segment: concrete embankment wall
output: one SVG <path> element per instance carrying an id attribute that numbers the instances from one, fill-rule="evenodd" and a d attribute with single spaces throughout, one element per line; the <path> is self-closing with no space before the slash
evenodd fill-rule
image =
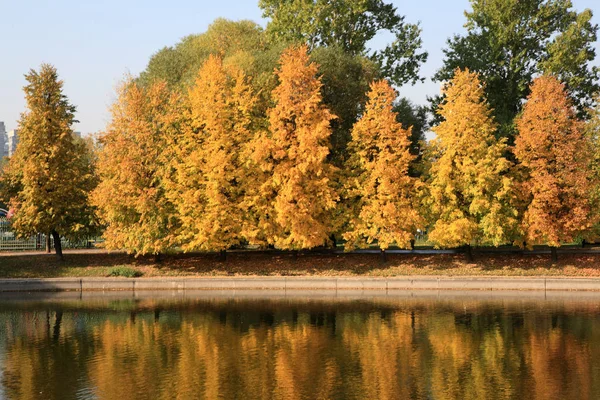
<path id="1" fill-rule="evenodd" d="M 68 278 L 46 279 L 0 279 L 0 292 L 87 291 L 145 291 L 168 290 L 311 290 L 352 291 L 361 290 L 377 290 L 381 291 L 408 290 L 461 290 L 506 291 L 522 290 L 529 291 L 600 291 L 600 278 L 563 278 L 541 277 L 458 277 L 436 276 L 409 276 L 405 277 L 374 278 L 364 277 L 243 277 L 187 278 Z"/>

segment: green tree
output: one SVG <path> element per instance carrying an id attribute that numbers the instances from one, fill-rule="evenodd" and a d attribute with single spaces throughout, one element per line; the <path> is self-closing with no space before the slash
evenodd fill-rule
<path id="1" fill-rule="evenodd" d="M 225 64 L 234 62 L 250 75 L 255 75 L 254 73 L 266 72 L 271 73 L 276 64 L 278 54 L 273 57 L 271 62 L 261 68 L 260 57 L 256 58 L 257 54 L 267 51 L 267 41 L 262 27 L 250 20 L 232 21 L 220 18 L 214 21 L 208 28 L 206 32 L 187 36 L 174 46 L 161 49 L 151 57 L 147 67 L 140 75 L 139 80 L 143 83 L 149 83 L 155 81 L 166 81 L 170 87 L 186 88 L 194 84 L 198 71 L 211 54 L 221 57 Z"/>
<path id="2" fill-rule="evenodd" d="M 585 113 L 591 102 L 592 96 L 598 89 L 599 69 L 590 64 L 595 58 L 595 44 L 598 26 L 592 23 L 592 11 L 587 9 L 580 13 L 573 11 L 571 0 L 471 0 L 472 11 L 466 12 L 466 35 L 457 35 L 448 40 L 448 47 L 445 51 L 444 65 L 433 78 L 442 82 L 451 79 L 456 68 L 467 68 L 478 73 L 486 84 L 486 96 L 494 112 L 494 117 L 500 125 L 499 135 L 506 136 L 511 143 L 515 135 L 514 121 L 528 95 L 533 77 L 543 73 L 552 73 L 561 79 L 567 86 L 581 115 Z"/>
<path id="3" fill-rule="evenodd" d="M 408 98 L 400 98 L 395 101 L 393 110 L 397 117 L 397 121 L 401 123 L 403 128 L 409 130 L 410 134 L 409 138 L 410 142 L 410 154 L 414 157 L 410 165 L 409 174 L 414 177 L 422 176 L 423 170 L 422 164 L 424 152 L 424 148 L 426 141 L 426 133 L 429 128 L 429 108 L 425 106 L 420 106 L 413 104 Z"/>
<path id="4" fill-rule="evenodd" d="M 396 93 L 387 81 L 379 81 L 372 84 L 366 109 L 362 117 L 354 126 L 350 145 L 351 155 L 348 168 L 350 174 L 349 185 L 350 200 L 354 203 L 349 229 L 344 235 L 348 248 L 364 247 L 376 242 L 382 250 L 386 250 L 392 243 L 402 248 L 408 248 L 418 229 L 423 229 L 424 224 L 417 207 L 417 181 L 408 174 L 411 161 L 415 157 L 410 154 L 410 131 L 403 128 L 393 110 Z"/>
<path id="5" fill-rule="evenodd" d="M 19 143 L 2 177 L 3 182 L 1 195 L 14 212 L 11 225 L 20 236 L 29 236 L 39 233 L 52 235 L 57 256 L 62 259 L 61 237 L 72 239 L 84 237 L 96 232 L 98 228 L 94 215 L 94 209 L 88 200 L 89 194 L 98 183 L 94 172 L 93 159 L 88 148 L 84 142 L 74 138 L 72 126 L 75 122 L 76 107 L 71 104 L 63 91 L 63 81 L 59 79 L 56 69 L 51 65 L 43 64 L 39 71 L 31 70 L 26 76 L 27 84 L 24 89 L 28 109 L 22 114 L 19 123 Z"/>
<path id="6" fill-rule="evenodd" d="M 379 64 L 383 75 L 399 86 L 410 82 L 414 83 L 420 80 L 418 72 L 421 64 L 427 60 L 427 53 L 420 51 L 422 43 L 420 36 L 421 31 L 418 25 L 405 22 L 405 17 L 398 14 L 397 10 L 393 5 L 380 0 L 260 0 L 259 5 L 263 11 L 263 16 L 269 19 L 267 30 L 269 37 L 276 42 L 295 43 L 306 43 L 311 48 L 337 46 L 349 54 L 368 56 Z M 367 45 L 380 32 L 387 32 L 394 36 L 394 40 L 380 51 L 370 51 Z"/>
<path id="7" fill-rule="evenodd" d="M 517 225 L 517 212 L 512 205 L 513 181 L 508 174 L 510 163 L 503 155 L 506 149 L 505 139 L 497 140 L 494 135 L 496 125 L 491 114 L 491 110 L 485 100 L 484 89 L 476 73 L 468 71 L 457 70 L 454 77 L 444 89 L 445 101 L 438 110 L 444 121 L 433 129 L 437 137 L 434 143 L 437 149 L 432 162 L 428 184 L 429 196 L 427 201 L 430 208 L 432 225 L 428 239 L 440 247 L 452 247 L 467 246 L 467 257 L 471 258 L 470 245 L 499 245 L 511 241 Z"/>

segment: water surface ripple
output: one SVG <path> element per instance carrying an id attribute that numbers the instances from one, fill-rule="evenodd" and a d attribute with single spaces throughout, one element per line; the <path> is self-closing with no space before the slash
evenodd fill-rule
<path id="1" fill-rule="evenodd" d="M 462 296 L 416 296 L 293 298 L 230 297 L 213 295 L 137 297 L 125 294 L 79 298 L 73 295 L 48 295 L 24 301 L 0 296 L 0 398 L 21 399 L 393 399 L 600 399 L 600 296 L 543 298 L 493 298 Z"/>

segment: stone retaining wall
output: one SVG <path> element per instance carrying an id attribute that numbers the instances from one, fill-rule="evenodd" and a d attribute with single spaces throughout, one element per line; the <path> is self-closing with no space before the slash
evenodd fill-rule
<path id="1" fill-rule="evenodd" d="M 435 276 L 409 276 L 405 277 L 376 278 L 366 277 L 225 277 L 203 278 L 76 278 L 38 279 L 0 279 L 0 292 L 72 291 L 124 291 L 189 290 L 334 290 L 338 291 L 359 290 L 391 291 L 398 290 L 500 290 L 557 291 L 600 291 L 600 278 L 500 277 L 457 277 Z"/>

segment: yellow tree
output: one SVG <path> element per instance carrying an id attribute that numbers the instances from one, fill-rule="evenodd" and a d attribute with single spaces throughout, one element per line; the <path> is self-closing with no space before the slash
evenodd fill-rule
<path id="1" fill-rule="evenodd" d="M 440 106 L 438 112 L 444 121 L 433 129 L 437 136 L 435 140 L 436 153 L 431 166 L 429 186 L 429 203 L 433 225 L 429 233 L 429 240 L 441 247 L 453 247 L 466 246 L 468 259 L 471 260 L 471 245 L 499 245 L 510 241 L 517 225 L 517 213 L 512 204 L 513 183 L 508 174 L 510 162 L 502 156 L 506 148 L 504 140 L 497 140 L 494 135 L 497 127 L 492 118 L 490 109 L 484 97 L 484 88 L 477 75 L 467 70 L 456 70 L 454 77 L 445 88 L 445 103 Z"/>
<path id="2" fill-rule="evenodd" d="M 31 70 L 25 77 L 28 83 L 24 88 L 26 97 L 27 109 L 21 116 L 19 123 L 19 143 L 2 177 L 0 199 L 7 201 L 14 214 L 11 219 L 11 225 L 20 236 L 30 236 L 41 232 L 53 237 L 57 257 L 62 260 L 61 237 L 75 238 L 89 235 L 97 231 L 98 226 L 94 217 L 94 210 L 88 199 L 89 193 L 95 186 L 97 182 L 93 167 L 93 158 L 83 141 L 75 139 L 72 127 L 75 122 L 75 106 L 71 105 L 63 92 L 63 81 L 59 80 L 56 68 L 45 63 L 38 71 Z"/>
<path id="3" fill-rule="evenodd" d="M 255 169 L 264 180 L 256 182 L 248 198 L 248 210 L 256 221 L 255 226 L 247 231 L 249 238 L 255 241 L 259 239 L 282 249 L 296 250 L 316 247 L 325 244 L 333 231 L 332 215 L 338 197 L 333 187 L 332 177 L 334 170 L 327 160 L 329 149 L 328 145 L 331 133 L 330 122 L 335 118 L 322 103 L 321 82 L 317 76 L 317 65 L 310 62 L 306 46 L 288 48 L 282 55 L 279 68 L 275 71 L 280 83 L 272 94 L 275 105 L 268 112 L 269 132 L 257 136 L 253 142 Z"/>
<path id="4" fill-rule="evenodd" d="M 220 58 L 211 55 L 200 70 L 194 86 L 190 88 L 187 98 L 186 121 L 174 145 L 175 153 L 173 159 L 174 172 L 171 179 L 169 191 L 182 223 L 179 233 L 179 241 L 185 250 L 204 250 L 225 252 L 228 248 L 241 243 L 244 214 L 242 207 L 245 191 L 246 170 L 245 165 L 245 148 L 251 137 L 252 115 L 256 101 L 253 92 L 244 75 L 240 70 L 224 67 Z"/>
<path id="5" fill-rule="evenodd" d="M 131 80 L 127 80 L 119 88 L 118 97 L 111 109 L 112 119 L 105 132 L 100 135 L 101 149 L 99 153 L 98 170 L 101 181 L 93 194 L 93 200 L 99 211 L 99 215 L 106 227 L 104 235 L 106 247 L 110 249 L 123 249 L 137 255 L 152 254 L 158 256 L 172 247 L 174 242 L 173 234 L 178 224 L 175 208 L 165 195 L 165 174 L 166 164 L 164 156 L 169 126 L 172 122 L 173 99 L 164 82 L 158 82 L 145 87 Z"/>
<path id="6" fill-rule="evenodd" d="M 591 151 L 591 143 L 584 133 L 583 124 L 576 117 L 570 100 L 563 84 L 552 76 L 541 76 L 533 81 L 531 92 L 522 114 L 517 120 L 518 136 L 515 143 L 515 154 L 525 171 L 525 177 L 520 191 L 527 204 L 522 220 L 522 228 L 527 245 L 544 244 L 551 246 L 553 262 L 557 259 L 556 249 L 564 242 L 570 242 L 585 234 L 593 225 L 590 200 L 593 175 L 590 169 Z"/>
<path id="7" fill-rule="evenodd" d="M 356 204 L 353 208 L 356 214 L 351 217 L 348 233 L 343 234 L 349 248 L 364 247 L 376 241 L 384 252 L 393 242 L 401 248 L 408 248 L 417 230 L 423 228 L 423 221 L 416 206 L 417 181 L 408 175 L 409 166 L 414 157 L 410 152 L 410 131 L 402 128 L 393 109 L 393 103 L 396 95 L 394 90 L 387 81 L 379 81 L 371 84 L 368 100 L 363 116 L 354 126 L 350 146 L 351 157 L 348 163 L 348 169 L 352 175 L 349 181 L 349 194 Z"/>

